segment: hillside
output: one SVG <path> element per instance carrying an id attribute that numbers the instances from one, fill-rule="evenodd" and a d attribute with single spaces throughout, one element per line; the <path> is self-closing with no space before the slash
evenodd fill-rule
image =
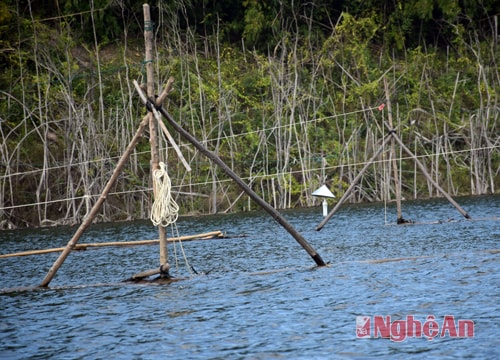
<path id="1" fill-rule="evenodd" d="M 290 5 L 278 1 L 182 1 L 153 7 L 155 42 L 155 67 L 158 93 L 169 77 L 176 79 L 165 107 L 182 126 L 223 159 L 257 193 L 277 209 L 312 206 L 321 203 L 310 194 L 324 183 L 339 197 L 377 150 L 390 129 L 383 124 L 391 120 L 396 133 L 425 166 L 433 180 L 453 196 L 499 193 L 500 183 L 500 86 L 498 30 L 499 4 L 495 1 L 483 1 L 481 6 L 456 1 L 416 0 L 379 5 L 378 1 L 314 1 Z M 96 201 L 145 113 L 131 82 L 144 82 L 145 74 L 142 1 L 57 1 L 45 0 L 31 6 L 22 1 L 0 1 L 1 68 L 0 77 L 0 228 L 79 223 Z M 167 163 L 175 196 L 183 215 L 253 210 L 255 206 L 222 171 L 175 135 L 193 171 L 187 173 L 169 144 L 162 137 L 161 160 Z M 387 145 L 364 174 L 349 200 L 353 202 L 393 200 L 395 192 L 393 167 L 396 163 L 403 196 L 408 199 L 441 196 L 407 153 L 397 146 L 393 155 Z M 151 206 L 150 143 L 144 135 L 105 204 L 99 222 L 148 218 Z"/>

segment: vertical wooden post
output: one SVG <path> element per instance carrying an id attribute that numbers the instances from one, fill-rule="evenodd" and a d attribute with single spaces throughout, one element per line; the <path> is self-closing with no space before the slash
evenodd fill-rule
<path id="1" fill-rule="evenodd" d="M 152 99 L 155 95 L 154 82 L 153 49 L 153 22 L 151 21 L 150 8 L 148 4 L 143 4 L 144 26 L 145 52 L 146 82 L 146 91 L 148 98 Z M 159 169 L 158 135 L 157 123 L 154 118 L 153 112 L 148 113 L 150 132 L 151 158 L 151 173 L 153 174 L 155 170 Z M 166 229 L 160 225 L 159 227 L 160 261 L 161 266 L 168 264 L 168 254 L 166 233 Z M 152 176 L 153 188 L 154 190 L 156 188 L 155 184 L 156 180 Z M 154 194 L 155 198 L 157 195 L 155 192 Z"/>
<path id="2" fill-rule="evenodd" d="M 405 221 L 402 216 L 401 199 L 401 188 L 399 178 L 398 166 L 396 156 L 395 146 L 395 142 L 394 138 L 391 138 L 390 156 L 392 159 L 392 164 L 394 180 L 396 201 L 397 207 L 397 223 L 400 224 L 404 223 Z M 392 109 L 387 79 L 384 76 L 384 86 L 386 98 L 387 111 L 388 115 L 388 120 L 390 128 L 393 129 Z"/>

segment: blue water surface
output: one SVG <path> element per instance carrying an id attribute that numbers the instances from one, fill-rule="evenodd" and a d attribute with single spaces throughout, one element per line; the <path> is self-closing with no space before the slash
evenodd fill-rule
<path id="1" fill-rule="evenodd" d="M 473 218 L 467 221 L 444 199 L 403 202 L 403 216 L 418 223 L 410 225 L 395 225 L 395 204 L 344 205 L 320 232 L 315 229 L 322 219 L 321 208 L 284 211 L 283 215 L 306 239 L 330 266 L 318 268 L 304 249 L 265 212 L 180 218 L 176 225 L 181 236 L 221 229 L 228 239 L 192 241 L 168 246 L 172 273 L 179 280 L 168 284 L 130 284 L 122 281 L 139 272 L 159 267 L 158 246 L 110 247 L 71 252 L 47 289 L 28 290 L 19 288 L 39 285 L 60 253 L 0 259 L 0 359 L 7 359 L 283 359 L 361 359 L 382 358 L 455 359 L 459 358 L 496 359 L 500 353 L 500 303 L 500 196 L 456 198 Z M 445 315 L 474 320 L 474 336 L 469 338 L 437 337 L 430 339 L 412 336 L 401 342 L 379 337 L 356 338 L 356 316 L 374 317 L 387 315 L 394 321 L 412 315 L 423 323 L 432 315 L 441 326 Z M 0 232 L 2 254 L 65 246 L 77 228 L 62 227 Z M 93 225 L 78 242 L 83 243 L 155 239 L 158 230 L 146 221 Z"/>

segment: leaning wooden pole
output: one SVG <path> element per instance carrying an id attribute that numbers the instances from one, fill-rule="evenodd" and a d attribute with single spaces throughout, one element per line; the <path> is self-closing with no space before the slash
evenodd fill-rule
<path id="1" fill-rule="evenodd" d="M 151 20 L 149 4 L 143 4 L 144 28 L 145 50 L 146 83 L 146 90 L 148 98 L 153 98 L 155 94 L 154 83 L 153 50 L 153 23 Z M 157 123 L 154 118 L 152 112 L 148 113 L 150 132 L 151 158 L 151 172 L 153 175 L 155 171 L 159 169 L 158 135 Z M 159 242 L 160 252 L 160 265 L 166 265 L 168 262 L 168 253 L 166 231 L 165 227 L 159 225 L 158 227 L 160 244 Z M 154 175 L 152 177 L 155 200 L 158 195 L 155 192 L 156 188 L 155 183 L 156 181 Z"/>
<path id="2" fill-rule="evenodd" d="M 339 200 L 333 208 L 316 228 L 317 231 L 321 230 L 324 226 L 346 200 L 364 173 L 373 162 L 380 154 L 384 149 L 386 143 L 388 139 L 391 135 L 389 134 L 383 138 L 382 143 L 377 152 L 373 154 L 373 156 L 367 161 L 365 165 L 358 174 L 353 180 L 344 194 Z"/>
<path id="3" fill-rule="evenodd" d="M 52 266 L 39 286 L 42 287 L 47 287 L 57 272 L 60 267 L 73 249 L 77 243 L 81 236 L 97 215 L 108 194 L 111 190 L 119 176 L 123 167 L 140 139 L 145 128 L 148 123 L 148 119 L 146 116 L 140 124 L 136 133 L 118 162 L 114 171 L 111 177 L 102 192 L 100 196 L 71 239 L 66 246 L 64 250 Z"/>
<path id="4" fill-rule="evenodd" d="M 390 129 L 392 137 L 396 140 L 403 150 L 412 158 L 429 182 L 431 182 L 434 187 L 459 211 L 466 219 L 471 219 L 470 215 L 441 187 L 437 182 L 432 179 L 424 165 L 419 161 L 415 154 L 412 153 L 410 149 L 406 147 L 402 140 L 397 135 L 394 130 L 391 130 L 389 125 L 384 122 L 385 126 Z"/>
<path id="5" fill-rule="evenodd" d="M 215 163 L 231 178 L 238 184 L 242 190 L 277 221 L 304 249 L 308 253 L 318 266 L 326 266 L 326 264 L 321 257 L 299 232 L 298 233 L 288 221 L 275 209 L 261 198 L 244 182 L 239 178 L 237 174 L 222 161 L 217 155 L 206 148 L 195 138 L 175 121 L 172 117 L 163 107 L 159 107 L 155 110 L 154 103 L 144 98 L 141 90 L 138 84 L 134 80 L 134 84 L 142 99 L 149 111 L 158 111 L 164 116 L 171 126 L 204 155 Z"/>

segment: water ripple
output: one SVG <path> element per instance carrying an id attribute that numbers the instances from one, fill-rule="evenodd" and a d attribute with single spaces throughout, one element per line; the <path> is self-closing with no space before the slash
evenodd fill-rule
<path id="1" fill-rule="evenodd" d="M 285 215 L 331 265 L 318 269 L 299 245 L 265 214 L 259 213 L 180 219 L 178 226 L 191 233 L 215 229 L 248 236 L 243 238 L 185 243 L 184 247 L 191 265 L 200 271 L 212 270 L 208 275 L 190 276 L 183 262 L 173 269 L 176 275 L 187 279 L 162 286 L 125 284 L 121 281 L 136 272 L 157 266 L 157 247 L 111 248 L 72 253 L 54 279 L 51 289 L 31 291 L 11 291 L 0 293 L 0 358 L 5 359 L 103 359 L 153 359 L 166 357 L 192 359 L 314 359 L 318 358 L 367 359 L 375 357 L 452 358 L 498 358 L 500 346 L 498 338 L 500 285 L 498 251 L 500 240 L 499 221 L 462 221 L 403 226 L 385 226 L 381 205 L 346 206 L 321 232 L 314 231 L 322 213 L 317 209 L 286 211 Z M 403 343 L 380 338 L 355 339 L 355 316 L 389 315 L 393 321 L 411 315 L 424 322 L 430 314 L 439 319 L 450 314 L 459 319 L 472 319 L 475 324 L 475 338 L 438 337 L 431 341 L 421 338 L 408 338 Z M 20 258 L 0 259 L 1 289 L 38 284 L 58 254 L 49 254 Z M 75 229 L 61 228 L 0 233 L 0 241 L 5 252 L 63 246 Z M 155 230 L 148 222 L 98 225 L 87 234 L 86 242 L 155 238 Z M 449 205 L 439 200 L 404 203 L 406 211 L 427 221 L 449 217 Z M 488 198 L 464 198 L 466 205 L 476 213 L 494 216 L 500 213 L 498 195 L 494 201 Z M 358 219 L 359 226 L 352 226 L 350 218 Z"/>

